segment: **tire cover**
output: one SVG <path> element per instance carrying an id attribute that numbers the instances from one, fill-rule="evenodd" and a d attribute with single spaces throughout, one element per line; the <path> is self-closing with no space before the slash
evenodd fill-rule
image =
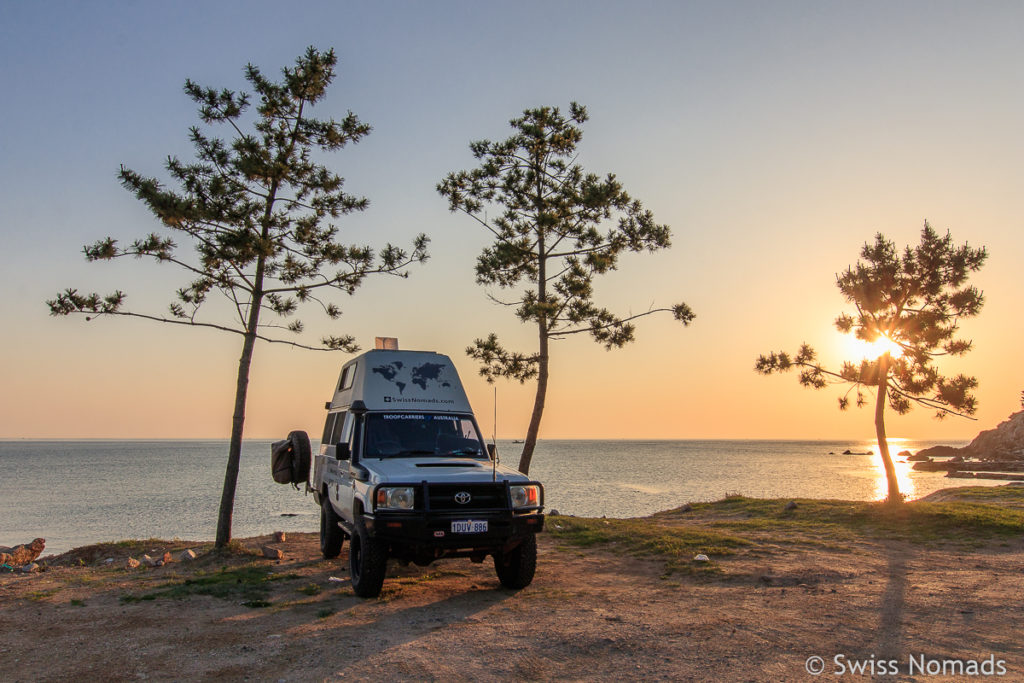
<path id="1" fill-rule="evenodd" d="M 290 439 L 275 441 L 271 446 L 271 462 L 272 476 L 275 482 L 282 484 L 287 484 L 292 483 L 293 471 L 292 445 Z"/>
<path id="2" fill-rule="evenodd" d="M 292 455 L 292 474 L 291 483 L 297 484 L 309 481 L 309 476 L 311 464 L 311 445 L 307 432 L 300 430 L 289 432 L 288 439 L 291 445 Z"/>

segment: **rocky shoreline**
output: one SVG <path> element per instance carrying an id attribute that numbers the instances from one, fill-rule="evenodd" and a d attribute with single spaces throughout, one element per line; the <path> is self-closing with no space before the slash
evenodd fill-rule
<path id="1" fill-rule="evenodd" d="M 947 471 L 947 477 L 954 478 L 986 479 L 1024 482 L 1024 410 L 1013 414 L 994 429 L 982 431 L 965 447 L 936 446 L 922 450 L 907 459 L 914 462 L 913 469 L 920 471 Z"/>

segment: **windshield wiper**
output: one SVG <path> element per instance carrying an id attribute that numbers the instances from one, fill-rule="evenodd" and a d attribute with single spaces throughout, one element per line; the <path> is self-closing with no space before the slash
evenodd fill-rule
<path id="1" fill-rule="evenodd" d="M 410 456 L 435 455 L 434 450 L 420 449 L 407 449 L 385 457 L 405 457 Z"/>

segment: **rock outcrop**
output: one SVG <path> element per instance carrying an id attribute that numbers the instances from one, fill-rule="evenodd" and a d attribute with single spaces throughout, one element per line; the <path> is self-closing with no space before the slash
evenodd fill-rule
<path id="1" fill-rule="evenodd" d="M 941 445 L 920 450 L 914 457 L 919 458 L 921 462 L 933 458 L 947 458 L 959 455 L 964 449 Z"/>
<path id="2" fill-rule="evenodd" d="M 1018 459 L 1024 459 L 1024 410 L 1013 414 L 1006 420 L 993 429 L 980 432 L 970 444 L 964 448 L 965 454 L 976 458 L 997 460 Z"/>
<path id="3" fill-rule="evenodd" d="M 260 547 L 263 557 L 270 559 L 274 559 L 279 560 L 283 558 L 283 551 L 277 548 L 274 548 L 268 545 L 263 545 Z"/>
<path id="4" fill-rule="evenodd" d="M 946 446 L 937 446 L 920 450 L 915 457 L 940 458 L 971 458 L 991 461 L 1024 460 L 1024 410 L 1013 414 L 1006 420 L 993 429 L 980 432 L 971 443 L 962 448 Z"/>
<path id="5" fill-rule="evenodd" d="M 41 553 L 45 547 L 45 539 L 37 538 L 28 544 L 23 544 L 12 547 L 0 546 L 0 564 L 5 564 L 11 567 L 20 567 L 31 564 Z"/>

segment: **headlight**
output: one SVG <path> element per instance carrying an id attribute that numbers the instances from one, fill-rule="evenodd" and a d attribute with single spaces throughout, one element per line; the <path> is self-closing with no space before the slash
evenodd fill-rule
<path id="1" fill-rule="evenodd" d="M 403 509 L 414 509 L 415 494 L 413 487 L 395 487 L 393 488 L 381 488 L 377 490 L 376 503 L 376 508 Z"/>
<path id="2" fill-rule="evenodd" d="M 513 507 L 518 508 L 536 507 L 539 506 L 540 494 L 539 486 L 535 485 L 514 485 L 510 487 Z"/>

